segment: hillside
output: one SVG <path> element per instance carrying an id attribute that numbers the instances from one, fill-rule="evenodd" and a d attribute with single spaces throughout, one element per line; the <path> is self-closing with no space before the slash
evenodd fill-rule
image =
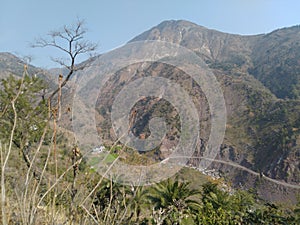
<path id="1" fill-rule="evenodd" d="M 227 127 L 224 141 L 219 150 L 217 158 L 225 163 L 213 163 L 212 168 L 220 172 L 238 187 L 250 188 L 255 187 L 261 195 L 270 198 L 281 199 L 288 198 L 293 199 L 297 190 L 282 186 L 267 180 L 262 184 L 257 182 L 258 177 L 226 163 L 227 162 L 237 164 L 267 176 L 272 179 L 297 185 L 300 181 L 299 149 L 300 145 L 300 117 L 298 112 L 300 108 L 299 97 L 297 93 L 300 80 L 300 75 L 297 46 L 300 39 L 300 27 L 294 27 L 277 30 L 268 34 L 245 36 L 228 34 L 202 27 L 186 21 L 166 21 L 132 39 L 130 43 L 147 40 L 157 40 L 166 41 L 181 45 L 190 49 L 203 59 L 211 69 L 221 84 L 225 99 L 227 112 Z M 110 123 L 110 110 L 115 98 L 122 88 L 130 82 L 144 76 L 160 76 L 174 80 L 185 87 L 193 97 L 193 102 L 201 109 L 199 119 L 201 123 L 201 142 L 206 144 L 210 129 L 209 112 L 205 96 L 197 84 L 191 89 L 188 83 L 192 82 L 183 72 L 159 63 L 132 65 L 117 72 L 106 84 L 98 100 L 98 131 L 105 140 L 114 140 L 114 135 Z M 169 127 L 169 132 L 166 139 L 160 147 L 158 159 L 162 160 L 169 155 L 167 150 L 175 146 L 178 140 L 178 115 L 174 108 L 161 100 L 149 98 L 137 103 L 132 111 L 137 111 L 136 121 L 133 132 L 137 137 L 146 137 L 150 135 L 147 121 L 151 118 L 158 116 L 166 116 Z M 191 163 L 196 166 L 200 161 L 194 158 Z M 204 148 L 200 147 L 195 154 L 199 156 Z M 270 195 L 268 187 L 272 187 L 274 193 Z M 96 72 L 88 68 L 87 73 L 92 74 Z M 102 62 L 95 60 L 94 66 Z M 133 70 L 135 75 L 131 76 Z"/>
<path id="2" fill-rule="evenodd" d="M 296 26 L 288 28 L 279 29 L 267 34 L 248 36 L 236 35 L 224 33 L 214 30 L 208 29 L 186 21 L 166 21 L 153 28 L 132 39 L 131 41 L 152 40 L 156 40 L 169 41 L 186 47 L 192 50 L 204 59 L 208 63 L 215 67 L 237 66 L 239 69 L 243 69 L 260 81 L 268 88 L 279 98 L 298 99 L 298 95 L 300 78 L 299 75 L 299 64 L 300 30 L 300 26 Z"/>
<path id="3" fill-rule="evenodd" d="M 267 199 L 275 200 L 290 199 L 295 202 L 295 195 L 299 189 L 290 188 L 267 179 L 260 181 L 258 174 L 262 174 L 277 181 L 294 185 L 300 185 L 300 117 L 299 113 L 300 105 L 300 63 L 299 58 L 300 26 L 276 30 L 268 34 L 245 36 L 225 33 L 210 29 L 185 21 L 165 21 L 132 39 L 129 43 L 148 40 L 159 40 L 166 41 L 186 47 L 198 55 L 209 67 L 220 83 L 225 99 L 227 114 L 227 121 L 225 139 L 219 149 L 216 162 L 212 164 L 210 169 L 217 171 L 236 187 L 248 188 L 256 188 L 259 194 Z M 121 89 L 131 82 L 145 76 L 160 76 L 175 81 L 186 89 L 197 108 L 201 125 L 199 144 L 194 156 L 199 157 L 203 154 L 210 130 L 210 110 L 205 96 L 200 86 L 195 84 L 189 76 L 176 68 L 160 63 L 143 63 L 131 65 L 118 71 L 106 83 L 97 101 L 95 116 L 98 132 L 105 142 L 109 144 L 116 140 L 110 121 L 112 104 Z M 148 123 L 149 119 L 162 116 L 166 117 L 168 132 L 162 145 L 148 154 L 140 153 L 142 157 L 146 156 L 157 162 L 167 158 L 172 148 L 177 145 L 181 132 L 178 113 L 174 107 L 163 99 L 148 97 L 136 103 L 131 112 L 136 111 L 135 121 L 132 132 L 139 138 L 144 138 L 150 135 Z M 0 76 L 4 77 L 10 73 L 22 75 L 23 61 L 8 53 L 0 53 Z M 63 114 L 61 125 L 72 130 L 71 115 L 66 113 L 67 108 L 72 108 L 73 97 L 67 88 L 63 95 Z M 76 82 L 83 76 L 92 76 L 98 73 L 97 66 L 101 64 L 101 56 L 95 59 L 90 66 L 74 75 Z M 30 67 L 30 74 L 39 73 L 48 83 L 53 82 L 48 78 L 50 71 L 42 71 L 38 68 Z M 200 159 L 193 159 L 189 162 L 195 167 L 199 164 Z M 82 129 L 90 129 L 93 125 L 87 124 L 82 124 Z M 95 83 L 91 82 L 89 88 L 93 89 Z M 240 167 L 255 171 L 250 173 Z M 84 107 L 85 98 L 80 105 Z M 127 156 L 128 162 L 133 160 Z"/>
<path id="4" fill-rule="evenodd" d="M 0 79 L 6 78 L 11 75 L 18 77 L 21 77 L 24 71 L 24 65 L 26 65 L 29 63 L 24 60 L 16 56 L 11 53 L 5 52 L 0 52 Z M 56 86 L 54 77 L 47 71 L 29 64 L 27 69 L 29 74 L 33 76 L 39 77 L 46 81 L 46 82 L 50 88 L 52 88 Z"/>

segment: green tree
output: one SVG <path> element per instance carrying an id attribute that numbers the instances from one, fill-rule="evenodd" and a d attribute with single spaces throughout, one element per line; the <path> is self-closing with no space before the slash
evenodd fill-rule
<path id="1" fill-rule="evenodd" d="M 202 202 L 204 205 L 208 203 L 211 203 L 214 209 L 218 209 L 220 208 L 227 209 L 231 207 L 230 198 L 228 192 L 223 191 L 219 189 L 217 184 L 209 182 L 202 186 L 203 189 L 202 194 Z"/>
<path id="2" fill-rule="evenodd" d="M 189 183 L 180 182 L 177 180 L 168 179 L 168 180 L 160 183 L 151 188 L 150 193 L 148 196 L 150 203 L 153 207 L 153 213 L 161 219 L 163 219 L 163 223 L 168 224 L 179 224 L 185 218 L 190 215 L 199 207 L 199 203 L 195 197 L 200 193 L 198 190 L 191 190 L 189 187 Z"/>
<path id="3" fill-rule="evenodd" d="M 232 201 L 231 203 L 230 195 L 226 192 L 219 189 L 217 183 L 208 182 L 202 186 L 202 204 L 196 219 L 197 223 L 202 224 L 209 225 L 228 224 L 235 224 L 231 213 Z"/>
<path id="4" fill-rule="evenodd" d="M 261 206 L 261 205 L 257 207 L 254 211 L 249 211 L 247 215 L 245 216 L 243 220 L 244 224 L 276 224 L 283 224 L 281 225 L 290 224 L 297 224 L 290 221 L 290 223 L 286 213 L 284 212 L 278 207 L 276 205 L 267 203 L 266 205 Z"/>
<path id="5" fill-rule="evenodd" d="M 47 111 L 47 106 L 43 96 L 46 87 L 42 80 L 34 76 L 29 76 L 25 68 L 25 73 L 22 79 L 11 76 L 1 82 L 2 86 L 0 93 L 0 130 L 1 128 L 0 137 L 3 144 L 8 141 L 14 122 L 13 109 L 10 102 L 17 94 L 20 91 L 18 98 L 16 100 L 15 105 L 17 116 L 17 120 L 15 132 L 12 140 L 14 144 L 20 151 L 28 167 L 30 166 L 31 160 L 31 146 L 38 141 L 39 141 L 46 125 Z"/>
<path id="6" fill-rule="evenodd" d="M 150 192 L 146 188 L 142 186 L 143 187 L 132 187 L 132 195 L 130 196 L 128 201 L 130 210 L 131 212 L 129 217 L 133 222 L 138 223 L 140 222 L 141 216 L 142 211 L 146 204 L 145 196 Z"/>
<path id="7" fill-rule="evenodd" d="M 298 201 L 293 211 L 294 215 L 295 216 L 291 219 L 296 223 L 294 224 L 300 224 L 300 197 L 298 197 Z"/>

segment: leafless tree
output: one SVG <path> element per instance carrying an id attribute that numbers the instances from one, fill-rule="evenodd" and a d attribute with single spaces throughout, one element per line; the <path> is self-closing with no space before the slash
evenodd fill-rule
<path id="1" fill-rule="evenodd" d="M 49 112 L 48 119 L 53 118 L 54 137 L 53 138 L 53 149 L 56 167 L 56 178 L 57 176 L 57 170 L 56 147 L 56 135 L 57 123 L 60 117 L 62 89 L 67 83 L 70 79 L 74 72 L 82 69 L 87 66 L 87 63 L 83 63 L 79 64 L 76 61 L 79 55 L 86 54 L 91 54 L 97 49 L 97 45 L 93 43 L 86 40 L 85 37 L 87 30 L 84 25 L 85 25 L 83 20 L 79 20 L 74 24 L 69 26 L 65 25 L 62 29 L 49 32 L 48 38 L 40 38 L 36 40 L 35 44 L 32 45 L 32 47 L 50 47 L 55 48 L 61 51 L 67 55 L 68 59 L 67 61 L 57 58 L 52 58 L 53 61 L 66 68 L 68 72 L 66 76 L 59 75 L 59 83 L 57 88 L 49 94 L 48 101 L 48 110 Z M 57 101 L 53 101 L 56 94 L 57 96 Z"/>
<path id="2" fill-rule="evenodd" d="M 58 58 L 52 58 L 53 61 L 64 67 L 68 70 L 68 74 L 64 78 L 59 88 L 55 89 L 50 95 L 49 99 L 51 99 L 58 93 L 61 88 L 65 86 L 75 71 L 82 70 L 87 64 L 77 64 L 76 60 L 79 55 L 86 54 L 92 54 L 97 49 L 97 44 L 85 40 L 85 35 L 87 31 L 84 25 L 85 25 L 83 20 L 78 20 L 74 25 L 68 26 L 65 25 L 62 29 L 54 31 L 48 32 L 49 39 L 41 38 L 37 39 L 35 44 L 32 45 L 32 47 L 53 47 L 60 50 L 65 53 L 68 57 L 68 61 Z"/>
<path id="3" fill-rule="evenodd" d="M 59 50 L 67 55 L 68 60 L 64 60 L 59 58 L 52 58 L 53 61 L 57 63 L 61 66 L 67 69 L 68 72 L 66 76 L 59 75 L 58 80 L 58 87 L 54 91 L 50 92 L 48 99 L 48 122 L 52 117 L 53 125 L 53 131 L 52 140 L 53 152 L 55 167 L 55 182 L 59 181 L 58 170 L 58 164 L 56 144 L 57 138 L 58 121 L 60 120 L 61 101 L 62 95 L 62 89 L 67 83 L 76 71 L 84 69 L 88 64 L 86 63 L 82 63 L 78 64 L 77 60 L 79 55 L 88 54 L 92 55 L 92 53 L 96 51 L 97 45 L 93 43 L 86 40 L 85 37 L 87 30 L 84 25 L 84 20 L 78 20 L 74 25 L 68 26 L 65 25 L 62 29 L 54 31 L 50 31 L 47 38 L 40 38 L 36 40 L 35 44 L 32 45 L 32 47 L 51 47 Z M 72 187 L 72 191 L 71 195 L 73 201 L 77 191 L 75 187 L 75 181 L 79 164 L 77 164 L 72 166 L 73 168 L 74 179 Z M 72 160 L 73 164 L 77 162 L 77 154 Z M 52 202 L 55 206 L 55 197 Z M 57 95 L 57 99 L 53 98 Z M 54 190 L 57 192 L 57 189 Z"/>

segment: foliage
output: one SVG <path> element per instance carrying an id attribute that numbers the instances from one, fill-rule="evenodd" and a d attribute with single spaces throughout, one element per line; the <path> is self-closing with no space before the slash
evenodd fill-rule
<path id="1" fill-rule="evenodd" d="M 149 193 L 148 198 L 151 204 L 153 212 L 153 221 L 158 222 L 161 218 L 165 218 L 164 221 L 168 224 L 176 224 L 181 221 L 186 217 L 192 212 L 196 210 L 199 206 L 199 202 L 192 197 L 197 196 L 200 192 L 197 190 L 191 190 L 189 187 L 189 183 L 179 182 L 178 180 L 174 180 L 168 179 L 168 180 L 160 183 L 151 188 Z"/>
<path id="2" fill-rule="evenodd" d="M 32 145 L 35 145 L 39 140 L 45 130 L 45 128 L 47 121 L 47 107 L 44 99 L 45 85 L 42 80 L 34 76 L 29 76 L 25 67 L 23 78 L 16 78 L 12 75 L 2 81 L 2 87 L 0 90 L 0 139 L 2 143 L 7 144 L 10 139 L 11 132 L 15 123 L 16 126 L 11 140 L 14 145 L 21 153 L 28 168 L 31 166 L 32 150 Z M 15 107 L 15 113 L 11 101 L 16 98 L 14 105 Z"/>
<path id="3" fill-rule="evenodd" d="M 30 144 L 35 141 L 37 141 L 40 136 L 42 131 L 45 126 L 45 120 L 47 111 L 46 104 L 42 96 L 45 88 L 45 84 L 43 84 L 43 81 L 36 77 L 30 77 L 29 75 L 25 75 L 23 80 L 12 76 L 8 77 L 6 80 L 2 80 L 2 85 L 3 89 L 0 90 L 0 103 L 1 115 L 0 119 L 1 127 L 1 133 L 0 133 L 2 141 L 8 140 L 13 123 L 13 116 L 12 108 L 10 102 L 17 94 L 20 88 L 21 90 L 20 94 L 16 102 L 16 109 L 18 117 L 17 126 L 13 141 L 16 146 L 20 148 L 24 146 L 26 143 Z"/>

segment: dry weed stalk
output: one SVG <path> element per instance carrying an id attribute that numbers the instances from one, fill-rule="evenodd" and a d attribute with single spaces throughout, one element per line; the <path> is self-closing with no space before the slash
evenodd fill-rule
<path id="1" fill-rule="evenodd" d="M 8 149 L 5 156 L 3 155 L 2 146 L 1 149 L 1 202 L 2 220 L 4 225 L 8 224 L 6 210 L 6 203 L 7 195 L 6 197 L 5 178 L 5 172 L 7 164 L 11 154 L 14 134 L 17 124 L 17 113 L 15 105 L 15 103 L 21 93 L 24 79 L 26 73 L 24 72 L 21 81 L 17 94 L 13 98 L 10 103 L 12 107 L 14 116 L 13 125 L 10 136 L 9 144 Z M 24 66 L 24 71 L 28 71 L 27 70 L 27 65 Z M 4 160 L 3 162 L 3 158 L 4 156 Z"/>

